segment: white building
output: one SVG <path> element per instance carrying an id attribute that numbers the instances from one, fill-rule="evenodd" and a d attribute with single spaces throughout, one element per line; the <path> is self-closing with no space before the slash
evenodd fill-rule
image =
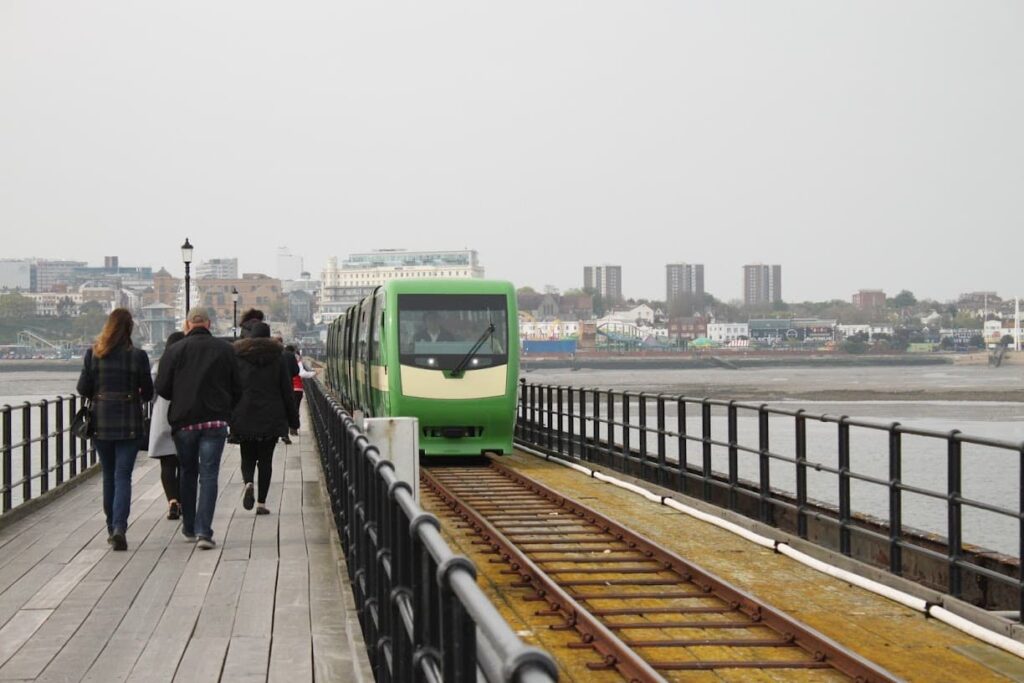
<path id="1" fill-rule="evenodd" d="M 302 256 L 292 254 L 288 247 L 278 247 L 277 252 L 277 278 L 282 281 L 291 280 L 300 280 L 304 271 Z"/>
<path id="2" fill-rule="evenodd" d="M 877 324 L 843 324 L 837 325 L 837 331 L 840 337 L 845 338 L 859 334 L 863 334 L 867 336 L 869 340 L 873 339 L 876 335 L 883 334 L 891 336 L 895 333 L 892 325 L 875 323 Z"/>
<path id="3" fill-rule="evenodd" d="M 26 292 L 30 291 L 31 287 L 31 264 L 29 260 L 25 259 L 0 259 L 0 290 L 20 290 Z"/>
<path id="4" fill-rule="evenodd" d="M 238 258 L 216 258 L 201 262 L 197 265 L 195 275 L 196 279 L 218 279 L 225 280 L 238 279 Z"/>
<path id="5" fill-rule="evenodd" d="M 51 317 L 57 317 L 61 315 L 72 316 L 78 315 L 79 307 L 82 302 L 82 295 L 76 292 L 61 293 L 53 292 L 30 293 L 26 292 L 22 295 L 35 301 L 36 315 Z"/>
<path id="6" fill-rule="evenodd" d="M 614 311 L 605 316 L 605 320 L 622 322 L 627 323 L 636 323 L 638 321 L 649 326 L 653 325 L 655 317 L 655 311 L 648 304 L 641 304 L 628 310 L 620 311 Z"/>
<path id="7" fill-rule="evenodd" d="M 534 321 L 521 319 L 519 323 L 520 338 L 533 340 L 560 339 L 578 337 L 580 321 L 562 321 L 558 320 L 548 321 Z"/>
<path id="8" fill-rule="evenodd" d="M 449 278 L 484 278 L 484 269 L 479 264 L 476 250 L 437 251 L 377 250 L 368 253 L 352 254 L 339 266 L 337 258 L 331 257 L 321 274 L 319 315 L 315 316 L 318 322 L 329 322 L 343 313 L 347 308 L 372 292 L 374 288 L 396 279 Z"/>
<path id="9" fill-rule="evenodd" d="M 736 323 L 728 322 L 726 323 L 709 323 L 707 326 L 707 338 L 713 341 L 721 343 L 726 343 L 738 340 L 742 337 L 749 338 L 749 325 L 746 323 Z"/>

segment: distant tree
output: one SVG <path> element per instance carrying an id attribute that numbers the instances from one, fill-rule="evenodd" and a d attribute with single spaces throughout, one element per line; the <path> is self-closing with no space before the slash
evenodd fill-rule
<path id="1" fill-rule="evenodd" d="M 889 300 L 892 306 L 896 308 L 907 308 L 912 307 L 917 304 L 917 300 L 913 294 L 913 293 L 908 290 L 901 290 L 898 294 Z"/>
<path id="2" fill-rule="evenodd" d="M 599 318 L 605 315 L 605 304 L 602 295 L 596 292 L 593 296 L 593 304 L 592 304 L 594 315 Z"/>
<path id="3" fill-rule="evenodd" d="M 1014 339 L 1012 335 L 1006 334 L 1001 338 L 1000 343 L 1005 346 L 1012 346 L 1014 342 Z"/>
<path id="4" fill-rule="evenodd" d="M 35 315 L 36 306 L 33 300 L 16 292 L 13 292 L 0 296 L 0 318 L 8 318 L 21 319 L 30 317 Z"/>
<path id="5" fill-rule="evenodd" d="M 69 297 L 65 296 L 58 301 L 56 309 L 58 317 L 67 318 L 74 309 L 74 301 Z"/>
<path id="6" fill-rule="evenodd" d="M 536 290 L 529 286 L 524 286 L 517 289 L 517 295 L 530 295 L 537 294 Z"/>
<path id="7" fill-rule="evenodd" d="M 985 345 L 984 338 L 980 333 L 975 335 L 971 336 L 968 342 L 968 346 L 972 348 L 984 348 Z"/>
<path id="8" fill-rule="evenodd" d="M 955 342 L 952 336 L 946 336 L 941 339 L 940 344 L 940 348 L 943 350 L 952 350 L 955 346 Z"/>
<path id="9" fill-rule="evenodd" d="M 843 342 L 842 348 L 846 353 L 853 354 L 864 354 L 867 350 L 867 343 L 857 335 L 854 336 L 849 338 Z"/>

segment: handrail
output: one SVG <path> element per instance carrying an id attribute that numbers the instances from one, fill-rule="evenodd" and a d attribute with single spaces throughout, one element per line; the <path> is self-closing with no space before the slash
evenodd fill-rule
<path id="1" fill-rule="evenodd" d="M 594 463 L 697 498 L 792 532 L 816 544 L 885 567 L 890 573 L 908 578 L 989 609 L 1024 611 L 1024 575 L 1019 558 L 1024 554 L 1024 502 L 1012 507 L 964 493 L 964 445 L 989 468 L 1003 467 L 1024 493 L 1024 443 L 947 431 L 917 428 L 895 422 L 885 423 L 732 400 L 534 384 L 521 380 L 516 438 L 521 445 L 576 462 Z M 964 511 L 1016 520 L 1018 557 L 1013 559 L 964 542 Z M 903 449 L 908 436 L 935 444 L 936 469 L 946 472 L 943 490 L 905 481 Z M 905 514 L 905 494 L 946 504 L 944 536 L 917 531 Z M 818 448 L 809 455 L 808 426 L 811 422 L 834 426 L 835 450 Z M 852 504 L 863 501 L 865 487 L 885 491 L 889 509 L 867 513 Z M 809 497 L 807 474 L 833 477 L 827 503 Z M 854 454 L 850 445 L 874 433 L 879 447 L 868 451 L 874 458 L 865 461 L 863 449 Z M 740 415 L 754 417 L 753 438 L 740 438 Z M 772 481 L 784 475 L 795 482 L 795 490 L 784 490 Z M 740 478 L 741 463 L 757 476 L 753 481 Z M 788 438 L 780 448 L 780 433 Z"/>
<path id="2" fill-rule="evenodd" d="M 71 423 L 78 409 L 81 397 L 73 394 L 14 405 L 4 404 L 0 409 L 0 517 L 29 501 L 61 486 L 85 472 L 98 461 L 94 445 L 90 440 L 77 438 L 70 431 Z M 14 468 L 16 462 L 19 466 L 19 478 L 15 479 Z M 17 450 L 21 450 L 21 459 L 16 461 L 14 455 Z M 15 439 L 15 425 L 19 436 Z M 15 421 L 15 415 L 20 415 L 20 420 Z"/>
<path id="3" fill-rule="evenodd" d="M 397 478 L 393 464 L 384 459 L 342 407 L 317 380 L 306 379 L 304 384 L 334 517 L 345 555 L 369 656 L 377 681 L 405 681 L 412 680 L 474 682 L 481 676 L 491 682 L 549 683 L 557 680 L 557 669 L 549 654 L 523 643 L 476 583 L 476 569 L 468 558 L 455 554 L 441 536 L 439 519 L 417 505 L 410 484 Z"/>

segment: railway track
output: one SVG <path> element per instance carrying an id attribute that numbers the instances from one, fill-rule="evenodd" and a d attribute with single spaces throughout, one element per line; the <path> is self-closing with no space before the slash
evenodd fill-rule
<path id="1" fill-rule="evenodd" d="M 519 473 L 492 461 L 488 467 L 429 468 L 421 471 L 422 482 L 479 536 L 473 543 L 498 556 L 491 561 L 508 565 L 504 572 L 518 576 L 514 587 L 526 589 L 525 599 L 544 604 L 535 615 L 559 617 L 562 623 L 551 628 L 577 631 L 579 639 L 568 647 L 593 651 L 595 658 L 586 664 L 590 670 L 614 670 L 630 681 L 660 681 L 701 671 L 737 675 L 759 671 L 771 679 L 883 681 L 896 681 L 889 673 L 809 627 L 772 608 L 629 529 Z"/>

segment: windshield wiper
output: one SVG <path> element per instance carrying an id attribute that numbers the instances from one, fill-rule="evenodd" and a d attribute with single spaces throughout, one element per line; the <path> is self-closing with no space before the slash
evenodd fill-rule
<path id="1" fill-rule="evenodd" d="M 492 321 L 474 345 L 461 360 L 458 364 L 452 371 L 451 375 L 457 377 L 462 375 L 470 361 L 483 345 L 488 338 L 495 332 L 495 327 Z"/>

